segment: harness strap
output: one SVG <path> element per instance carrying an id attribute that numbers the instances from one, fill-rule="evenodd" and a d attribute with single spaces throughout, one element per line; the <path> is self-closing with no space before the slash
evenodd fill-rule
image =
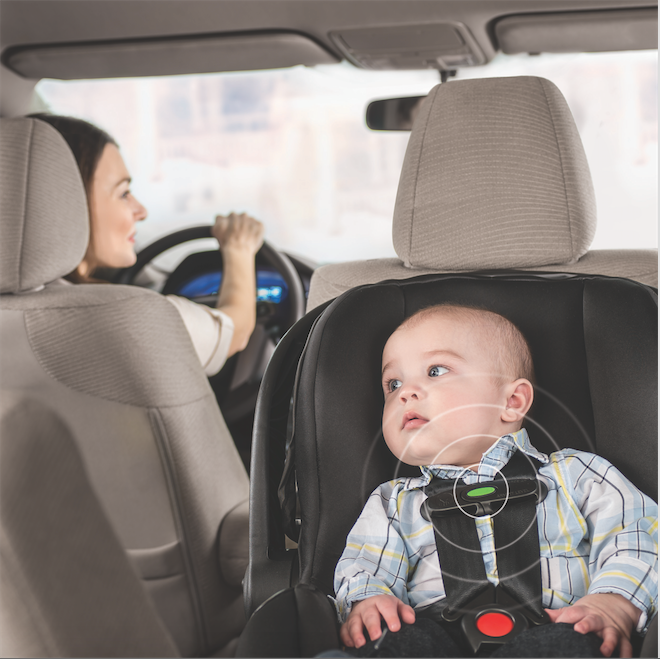
<path id="1" fill-rule="evenodd" d="M 526 613 L 539 618 L 539 622 L 545 618 L 542 606 L 542 586 L 540 566 L 540 550 L 536 517 L 536 496 L 519 499 L 509 498 L 492 516 L 498 574 L 501 588 L 519 603 Z M 435 537 L 447 599 L 447 613 L 461 610 L 490 587 L 486 574 L 475 521 L 472 517 L 460 510 L 450 516 L 430 513 L 435 533 Z M 501 486 L 505 478 L 507 483 L 516 479 L 536 479 L 537 470 L 535 461 L 517 450 L 508 463 L 491 483 Z M 435 479 L 424 490 L 430 497 L 440 492 L 454 488 L 455 481 Z M 478 487 L 483 488 L 488 483 L 480 483 Z"/>
<path id="2" fill-rule="evenodd" d="M 460 610 L 488 588 L 490 583 L 487 579 L 479 540 L 475 524 L 471 518 L 459 513 L 455 515 L 441 518 L 433 517 L 434 535 L 442 569 L 442 577 L 447 597 L 448 606 L 454 611 Z"/>
<path id="3" fill-rule="evenodd" d="M 503 518 L 494 520 L 494 534 L 498 571 L 501 587 L 522 604 L 528 610 L 540 618 L 544 617 L 542 602 L 542 584 L 540 564 L 540 549 L 536 513 L 536 502 L 531 500 L 506 506 L 502 512 Z"/>

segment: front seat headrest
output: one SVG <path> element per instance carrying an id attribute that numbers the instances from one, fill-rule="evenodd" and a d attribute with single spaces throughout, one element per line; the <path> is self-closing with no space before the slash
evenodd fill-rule
<path id="1" fill-rule="evenodd" d="M 446 270 L 475 270 L 489 268 L 531 268 L 544 265 L 573 263 L 587 252 L 596 228 L 596 204 L 589 168 L 580 137 L 565 99 L 553 82 L 535 76 L 454 81 L 436 86 L 421 105 L 406 152 L 394 211 L 393 236 L 395 251 L 405 266 Z"/>
<path id="2" fill-rule="evenodd" d="M 85 255 L 89 238 L 89 226 L 87 202 L 83 183 L 74 157 L 63 137 L 52 127 L 44 122 L 29 118 L 0 119 L 0 293 L 17 293 L 35 288 L 68 274 L 77 267 Z"/>

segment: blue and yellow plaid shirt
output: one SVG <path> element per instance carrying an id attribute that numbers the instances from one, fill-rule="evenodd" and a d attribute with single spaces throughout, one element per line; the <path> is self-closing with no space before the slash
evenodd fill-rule
<path id="1" fill-rule="evenodd" d="M 396 479 L 380 485 L 371 495 L 347 539 L 346 547 L 336 567 L 335 576 L 336 603 L 340 619 L 345 620 L 354 602 L 379 594 L 391 594 L 418 610 L 446 598 L 432 526 L 421 516 L 420 507 L 426 495 L 420 490 L 434 478 L 460 479 L 468 485 L 493 479 L 517 449 L 540 461 L 539 476 L 548 487 L 548 495 L 537 507 L 537 514 L 544 607 L 554 609 L 571 605 L 585 595 L 595 593 L 620 593 L 643 612 L 637 629 L 642 630 L 655 611 L 657 604 L 657 504 L 641 492 L 605 459 L 587 452 L 565 449 L 545 456 L 531 445 L 526 430 L 501 437 L 483 456 L 477 472 L 448 465 L 421 466 L 421 477 Z M 488 579 L 495 585 L 498 580 L 491 515 L 475 519 Z"/>

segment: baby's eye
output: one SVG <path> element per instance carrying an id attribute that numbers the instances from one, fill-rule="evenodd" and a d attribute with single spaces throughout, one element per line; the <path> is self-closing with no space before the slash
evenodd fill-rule
<path id="1" fill-rule="evenodd" d="M 429 377 L 438 377 L 448 372 L 448 369 L 442 366 L 434 366 L 430 368 L 428 373 Z"/>
<path id="2" fill-rule="evenodd" d="M 387 388 L 389 392 L 393 392 L 394 391 L 402 386 L 402 382 L 400 380 L 396 379 L 390 379 L 387 384 Z"/>
<path id="3" fill-rule="evenodd" d="M 130 195 L 131 194 L 130 190 L 127 190 L 120 196 L 124 199 L 128 198 Z"/>

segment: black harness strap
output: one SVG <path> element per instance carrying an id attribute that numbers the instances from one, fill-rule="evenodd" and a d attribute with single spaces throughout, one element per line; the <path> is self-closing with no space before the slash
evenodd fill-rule
<path id="1" fill-rule="evenodd" d="M 542 584 L 540 564 L 540 551 L 536 511 L 536 501 L 528 500 L 520 503 L 510 502 L 493 521 L 498 574 L 502 588 L 511 596 L 521 603 L 523 607 L 540 618 L 544 617 L 542 602 Z M 501 514 L 503 519 L 498 519 Z"/>
<path id="2" fill-rule="evenodd" d="M 489 582 L 486 575 L 480 544 L 474 520 L 460 513 L 451 516 L 431 519 L 434 527 L 436 545 L 442 568 L 442 576 L 449 605 L 454 612 L 461 609 L 489 587 Z"/>
<path id="3" fill-rule="evenodd" d="M 486 512 L 491 511 L 494 530 L 497 568 L 501 587 L 537 625 L 545 619 L 542 603 L 542 587 L 540 565 L 540 551 L 536 518 L 537 493 L 516 499 L 514 494 L 531 481 L 536 485 L 537 470 L 535 461 L 517 450 L 508 463 L 493 481 L 466 487 L 459 481 L 462 492 L 471 489 L 493 490 L 492 485 L 501 493 L 506 486 L 508 495 L 505 505 L 501 497 L 494 503 L 485 495 L 482 499 L 486 505 Z M 474 517 L 485 513 L 469 514 L 470 505 L 464 504 L 450 514 L 430 508 L 427 512 L 432 520 L 447 598 L 447 614 L 458 613 L 491 587 L 487 579 Z M 451 492 L 451 497 L 460 504 L 461 493 L 457 496 L 456 481 L 435 479 L 424 490 L 430 503 L 440 494 Z"/>

